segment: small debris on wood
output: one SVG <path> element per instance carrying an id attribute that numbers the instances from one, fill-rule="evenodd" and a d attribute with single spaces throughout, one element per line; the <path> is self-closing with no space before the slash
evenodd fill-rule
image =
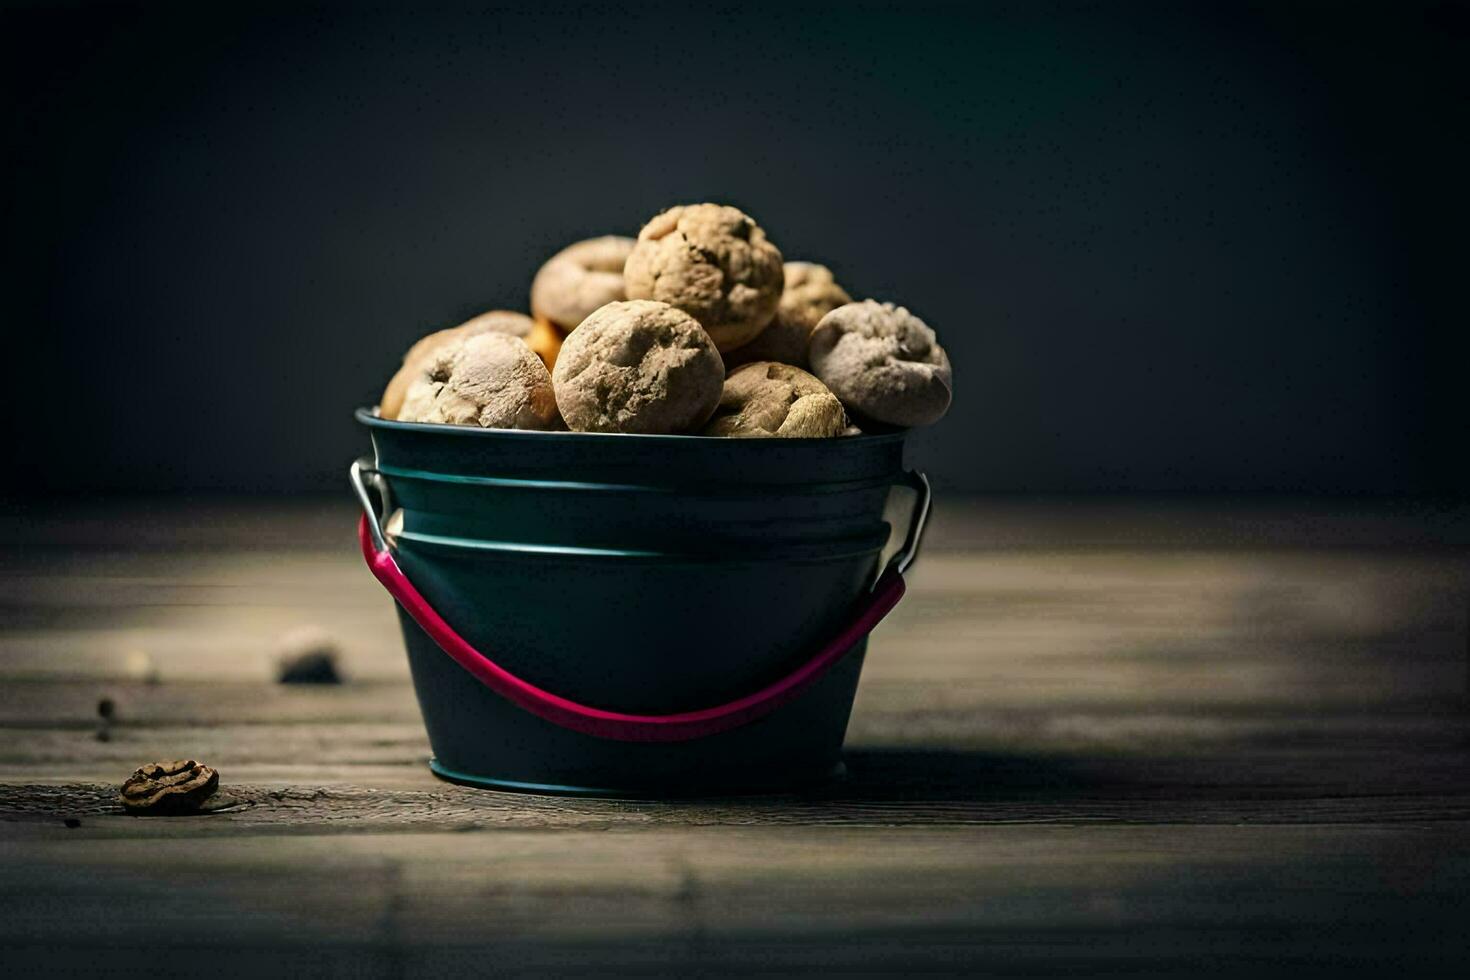
<path id="1" fill-rule="evenodd" d="M 129 812 L 143 814 L 176 814 L 196 812 L 202 804 L 215 793 L 219 785 L 219 776 L 216 770 L 190 759 L 152 763 L 141 767 L 121 786 L 121 802 Z"/>
<path id="2" fill-rule="evenodd" d="M 111 727 L 115 718 L 116 708 L 114 701 L 109 697 L 104 697 L 98 701 L 97 712 L 100 719 L 99 727 L 95 734 L 95 738 L 99 741 L 106 742 L 111 740 Z"/>
<path id="3" fill-rule="evenodd" d="M 336 664 L 340 649 L 335 639 L 323 629 L 312 625 L 294 629 L 285 634 L 278 643 L 278 682 L 285 684 L 339 684 L 343 680 Z"/>

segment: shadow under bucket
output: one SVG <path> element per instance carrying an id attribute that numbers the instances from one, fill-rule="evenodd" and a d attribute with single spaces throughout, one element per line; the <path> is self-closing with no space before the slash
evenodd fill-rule
<path id="1" fill-rule="evenodd" d="M 549 433 L 395 422 L 361 409 L 355 415 L 371 432 L 376 457 L 353 465 L 352 480 L 366 512 L 359 526 L 364 558 L 397 602 L 413 680 L 440 777 L 478 785 L 545 792 L 648 796 L 723 794 L 788 788 L 840 773 L 842 744 L 870 630 L 903 595 L 902 571 L 916 554 L 929 501 L 927 480 L 902 468 L 903 433 L 804 440 Z M 883 517 L 890 490 L 902 482 L 919 493 L 904 545 L 880 576 L 877 563 L 892 530 Z M 385 536 L 379 516 L 401 507 L 402 528 Z"/>

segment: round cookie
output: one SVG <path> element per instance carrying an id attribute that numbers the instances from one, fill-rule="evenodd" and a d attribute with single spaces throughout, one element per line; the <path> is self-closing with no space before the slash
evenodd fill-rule
<path id="1" fill-rule="evenodd" d="M 402 365 L 387 385 L 379 401 L 379 414 L 381 418 L 393 419 L 397 418 L 409 386 L 419 375 L 422 361 L 439 349 L 459 339 L 481 333 L 495 332 L 523 338 L 529 340 L 533 335 L 533 320 L 524 314 L 505 310 L 493 310 L 477 316 L 458 326 L 434 332 L 418 340 L 403 357 Z"/>
<path id="2" fill-rule="evenodd" d="M 650 299 L 674 305 L 697 319 L 723 353 L 748 343 L 767 327 L 775 314 L 783 287 L 782 257 L 754 220 L 736 208 L 707 203 L 674 207 L 658 215 L 642 228 L 623 272 L 628 299 Z"/>
<path id="3" fill-rule="evenodd" d="M 626 261 L 635 244 L 632 238 L 610 235 L 574 243 L 556 254 L 539 269 L 532 283 L 530 300 L 532 314 L 559 328 L 562 333 L 570 333 L 593 311 L 610 302 L 620 301 L 625 298 L 623 272 Z"/>
<path id="4" fill-rule="evenodd" d="M 718 408 L 701 434 L 712 436 L 806 438 L 824 438 L 842 435 L 847 426 L 846 414 L 840 401 L 817 378 L 798 368 L 774 361 L 753 362 L 735 370 L 726 378 Z"/>
<path id="5" fill-rule="evenodd" d="M 557 404 L 566 423 L 573 431 L 639 433 L 681 433 L 696 429 L 706 421 L 720 400 L 724 377 L 724 365 L 710 337 L 691 316 L 667 304 L 646 300 L 610 303 L 589 315 L 565 340 L 553 376 Z"/>
<path id="6" fill-rule="evenodd" d="M 727 368 L 757 361 L 775 361 L 805 368 L 808 364 L 807 348 L 812 330 L 824 315 L 837 307 L 852 302 L 851 297 L 835 280 L 830 269 L 817 263 L 790 261 L 783 265 L 784 287 L 774 319 L 755 339 L 725 355 Z"/>
<path id="7" fill-rule="evenodd" d="M 952 373 L 948 356 L 938 344 L 933 330 L 903 307 L 867 300 L 838 307 L 825 315 L 813 331 L 808 351 L 814 374 L 834 392 L 849 410 L 871 419 L 900 426 L 926 425 L 938 420 L 949 408 L 952 391 Z"/>
<path id="8" fill-rule="evenodd" d="M 419 377 L 410 385 L 398 417 L 402 421 L 473 425 L 489 428 L 552 430 L 561 428 L 549 371 L 522 339 L 497 333 L 483 333 L 454 341 L 421 361 Z"/>

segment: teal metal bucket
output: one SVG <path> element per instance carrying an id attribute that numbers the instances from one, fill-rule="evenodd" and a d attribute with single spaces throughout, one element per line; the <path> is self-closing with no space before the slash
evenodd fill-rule
<path id="1" fill-rule="evenodd" d="M 375 454 L 353 465 L 352 480 L 365 511 L 359 532 L 366 561 L 397 602 L 413 680 L 434 755 L 432 771 L 452 781 L 506 789 L 622 796 L 686 796 L 780 790 L 840 773 L 841 749 L 870 629 L 902 596 L 902 571 L 916 554 L 929 501 L 927 480 L 902 468 L 903 432 L 808 441 L 532 432 L 395 422 L 360 409 L 355 417 L 371 431 Z M 905 542 L 880 576 L 878 562 L 892 531 L 883 516 L 891 488 L 900 483 L 918 491 Z M 381 516 L 401 507 L 401 530 L 385 535 Z"/>

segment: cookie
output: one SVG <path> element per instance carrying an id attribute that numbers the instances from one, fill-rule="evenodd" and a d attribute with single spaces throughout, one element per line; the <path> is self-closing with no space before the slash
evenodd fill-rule
<path id="1" fill-rule="evenodd" d="M 822 317 L 836 307 L 852 302 L 851 298 L 841 286 L 837 284 L 830 269 L 817 263 L 794 261 L 783 263 L 784 287 L 775 316 L 770 324 L 755 339 L 723 356 L 728 368 L 758 361 L 775 361 L 804 368 L 808 366 L 807 350 L 811 332 Z"/>
<path id="2" fill-rule="evenodd" d="M 633 239 L 621 236 L 604 236 L 575 243 L 557 253 L 538 270 L 531 287 L 531 310 L 533 315 L 559 328 L 563 334 L 571 332 L 592 312 L 602 306 L 625 298 L 623 274 L 624 265 L 635 243 Z"/>
<path id="3" fill-rule="evenodd" d="M 952 376 L 949 358 L 938 344 L 933 330 L 903 307 L 867 300 L 838 307 L 825 315 L 813 331 L 808 350 L 813 373 L 832 390 L 849 410 L 867 418 L 901 427 L 931 424 L 944 415 L 951 401 Z"/>
<path id="4" fill-rule="evenodd" d="M 703 435 L 743 437 L 824 438 L 842 435 L 848 423 L 841 402 L 816 378 L 799 368 L 773 361 L 751 363 L 736 369 L 726 378 L 719 404 L 714 415 L 702 431 Z"/>
<path id="5" fill-rule="evenodd" d="M 693 317 L 667 304 L 644 299 L 611 303 L 591 313 L 564 342 L 553 376 L 557 404 L 568 427 L 575 431 L 639 433 L 681 433 L 695 430 L 709 418 L 720 398 L 724 379 L 724 365 L 712 340 Z"/>
<path id="6" fill-rule="evenodd" d="M 541 359 L 549 371 L 553 369 L 565 336 L 563 332 L 550 321 L 542 317 L 535 317 L 530 335 L 525 338 L 528 345 Z"/>
<path id="7" fill-rule="evenodd" d="M 434 332 L 418 340 L 404 356 L 402 364 L 385 389 L 379 404 L 380 418 L 397 419 L 409 386 L 419 375 L 422 361 L 439 349 L 459 339 L 480 333 L 495 332 L 528 339 L 532 337 L 534 325 L 530 317 L 513 311 L 491 310 L 455 327 Z"/>
<path id="8" fill-rule="evenodd" d="M 453 341 L 420 362 L 419 376 L 411 383 L 398 416 L 402 421 L 474 425 L 486 428 L 553 430 L 561 427 L 549 371 L 522 339 L 498 333 L 483 333 Z"/>
<path id="9" fill-rule="evenodd" d="M 695 317 L 723 353 L 750 342 L 765 329 L 775 315 L 783 287 L 782 258 L 777 248 L 768 241 L 763 230 L 748 216 L 736 208 L 708 203 L 673 207 L 652 219 L 641 231 L 623 270 L 627 298 L 655 300 L 673 305 Z"/>
<path id="10" fill-rule="evenodd" d="M 220 779 L 217 771 L 192 759 L 152 763 L 138 768 L 121 786 L 120 799 L 126 811 L 132 813 L 186 813 L 195 811 L 217 791 Z"/>

